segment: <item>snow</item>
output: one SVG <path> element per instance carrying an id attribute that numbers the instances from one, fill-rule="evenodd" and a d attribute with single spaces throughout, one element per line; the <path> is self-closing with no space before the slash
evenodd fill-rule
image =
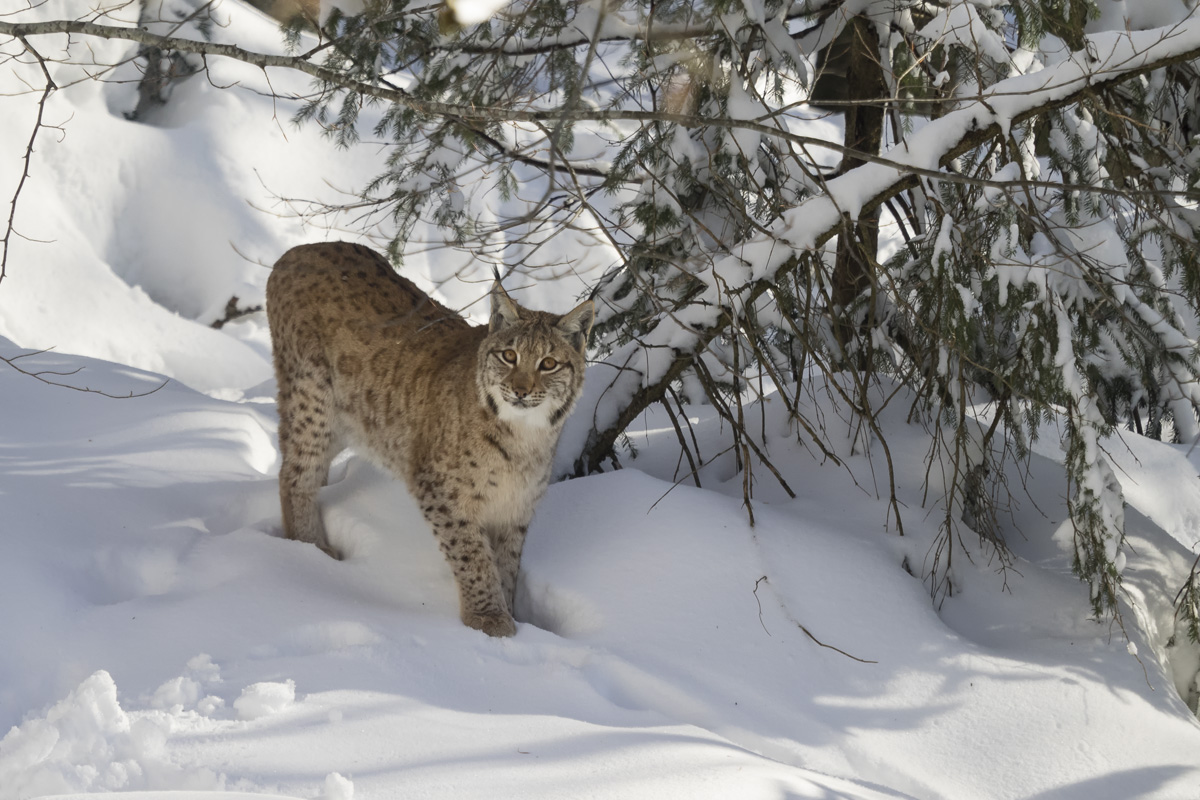
<path id="1" fill-rule="evenodd" d="M 253 720 L 276 714 L 290 707 L 295 701 L 295 682 L 289 679 L 285 682 L 266 682 L 256 683 L 246 687 L 233 703 L 238 719 Z"/>
<path id="2" fill-rule="evenodd" d="M 508 0 L 457 0 L 450 4 L 457 22 L 461 25 L 466 26 L 478 24 L 489 19 L 508 3 Z"/>
<path id="3" fill-rule="evenodd" d="M 730 80 L 727 110 L 729 118 L 733 120 L 756 121 L 767 113 L 762 103 L 753 95 L 753 87 L 749 91 L 738 75 L 732 75 Z M 748 159 L 752 158 L 759 145 L 761 134 L 742 128 L 733 128 L 730 132 L 735 152 Z"/>
<path id="4" fill-rule="evenodd" d="M 969 99 L 958 109 L 928 123 L 883 154 L 882 161 L 867 164 L 827 182 L 824 192 L 785 212 L 780 221 L 739 248 L 739 252 L 714 267 L 724 275 L 745 273 L 747 283 L 773 273 L 793 250 L 785 247 L 772 252 L 776 241 L 783 240 L 800 249 L 816 246 L 840 221 L 844 213 L 856 220 L 865 204 L 883 192 L 910 169 L 935 170 L 947 147 L 962 140 L 968 132 L 996 123 L 1006 129 L 1021 113 L 1081 90 L 1098 74 L 1106 79 L 1140 69 L 1146 63 L 1200 49 L 1200 19 L 1193 14 L 1183 19 L 1172 18 L 1162 28 L 1128 31 L 1123 28 L 1096 32 L 1086 37 L 1085 50 L 1093 60 L 1087 65 L 1068 59 L 1044 69 L 1023 71 L 991 86 L 978 98 Z M 972 30 L 981 26 L 971 3 L 954 3 L 949 14 L 967 14 L 973 21 L 965 27 L 948 19 L 940 28 L 936 19 L 927 32 L 930 36 L 948 35 L 951 30 Z M 845 13 L 853 14 L 858 2 L 844 4 Z M 743 270 L 742 260 L 754 265 L 753 270 Z M 730 282 L 730 290 L 738 291 L 742 285 Z M 823 26 L 822 31 L 833 31 L 837 26 Z"/>
<path id="5" fill-rule="evenodd" d="M 752 528 L 741 506 L 740 479 L 713 462 L 704 489 L 672 484 L 672 434 L 649 417 L 634 433 L 645 452 L 634 469 L 553 485 L 534 522 L 523 563 L 516 638 L 494 641 L 460 625 L 449 571 L 412 501 L 391 478 L 354 455 L 339 464 L 323 497 L 332 534 L 352 555 L 340 564 L 307 546 L 279 538 L 270 405 L 205 398 L 174 381 L 148 396 L 118 400 L 45 385 L 9 370 L 0 374 L 0 391 L 21 419 L 5 424 L 3 512 L 12 535 L 0 575 L 3 603 L 22 610 L 0 648 L 0 715 L 13 729 L 0 743 L 0 798 L 105 790 L 246 791 L 306 798 L 347 796 L 598 797 L 1023 797 L 1054 790 L 1064 797 L 1091 797 L 1090 780 L 1117 787 L 1118 796 L 1188 797 L 1200 775 L 1194 760 L 1200 729 L 1176 691 L 1167 650 L 1169 604 L 1141 601 L 1150 625 L 1130 630 L 1139 663 L 1124 640 L 1088 619 L 1086 591 L 1066 571 L 1066 554 L 1046 544 L 1064 512 L 1051 481 L 1058 465 L 1038 460 L 1040 493 L 1019 520 L 1031 544 L 1005 592 L 986 563 L 961 568 L 961 592 L 934 608 L 924 585 L 899 566 L 905 555 L 918 573 L 937 524 L 910 514 L 903 539 L 884 529 L 884 503 L 807 455 L 768 400 L 769 441 L 800 497 L 785 503 L 762 487 Z M 1185 571 L 1188 550 L 1167 533 L 1194 534 L 1195 509 L 1180 517 L 1167 499 L 1130 493 L 1131 501 L 1161 517 L 1169 533 L 1139 514 L 1131 522 L 1133 567 L 1164 560 Z M 21 360 L 45 367 L 84 367 L 74 378 L 113 393 L 156 386 L 157 376 L 76 356 L 44 355 Z M 1120 463 L 1150 489 L 1179 471 L 1186 449 L 1136 440 L 1138 461 Z M 893 455 L 915 466 L 924 453 L 923 435 L 891 420 Z M 1145 596 L 1169 592 L 1170 580 L 1127 578 Z M 719 431 L 696 416 L 702 448 L 715 443 Z M 867 456 L 840 454 L 863 482 Z M 799 626 L 823 641 L 862 661 L 814 644 Z M 920 486 L 903 484 L 914 509 Z"/>
<path id="6" fill-rule="evenodd" d="M 304 204 L 294 199 L 329 195 L 329 183 L 349 188 L 342 176 L 366 174 L 376 155 L 365 147 L 346 153 L 331 147 L 315 127 L 296 130 L 287 120 L 291 113 L 258 94 L 270 90 L 303 92 L 310 86 L 307 77 L 271 74 L 227 60 L 212 59 L 210 85 L 201 74 L 179 84 L 155 125 L 136 125 L 123 117 L 136 104 L 136 84 L 82 82 L 51 95 L 45 114 L 47 125 L 37 139 L 29 183 L 16 212 L 17 231 L 0 297 L 0 335 L 40 349 L 48 347 L 113 360 L 172 376 L 204 390 L 251 387 L 271 377 L 269 357 L 253 326 L 232 329 L 247 336 L 233 337 L 199 329 L 219 318 L 232 295 L 244 306 L 261 304 L 268 266 L 289 247 L 328 233 L 297 215 Z M 23 154 L 34 122 L 42 78 L 36 63 L 0 68 L 0 94 L 38 87 L 39 92 L 3 98 L 6 124 L 0 127 L 0 151 Z M 232 37 L 255 50 L 283 51 L 276 24 L 250 8 L 226 1 L 218 6 L 215 38 Z M 75 39 L 71 57 L 116 62 L 134 53 L 135 44 Z M 51 0 L 20 16 L 32 20 L 78 16 L 73 0 Z M 0 182 L 6 202 L 12 194 L 23 163 L 16 157 L 0 162 Z M 64 66 L 54 73 L 59 86 L 84 76 L 80 66 Z M 116 70 L 118 82 L 137 75 L 132 64 Z M 0 45 L 6 53 L 19 49 L 11 41 Z"/>
<path id="7" fill-rule="evenodd" d="M 1009 63 L 1010 54 L 1002 38 L 990 27 L 986 25 L 981 17 L 976 3 L 958 2 L 949 5 L 934 16 L 932 20 L 917 32 L 917 36 L 946 45 L 960 45 L 978 51 L 1000 64 Z M 992 10 L 992 14 L 1000 13 Z"/>
<path id="8" fill-rule="evenodd" d="M 16 219 L 29 237 L 15 244 L 0 295 L 0 356 L 57 347 L 14 363 L 51 380 L 127 399 L 45 384 L 0 362 L 0 510 L 6 550 L 0 573 L 0 800 L 45 796 L 168 800 L 455 798 L 1047 798 L 1139 797 L 1196 800 L 1200 650 L 1176 630 L 1171 601 L 1200 547 L 1200 453 L 1135 437 L 1099 441 L 1126 498 L 1125 633 L 1091 620 L 1087 590 L 1068 571 L 1073 546 L 1058 431 L 1044 431 L 1013 507 L 1008 532 L 1016 563 L 1004 572 L 970 541 L 955 544 L 951 594 L 931 602 L 928 580 L 941 524 L 923 487 L 929 436 L 898 397 L 882 419 L 897 476 L 905 536 L 899 536 L 876 480 L 887 469 L 877 442 L 846 427 L 836 466 L 809 452 L 771 395 L 746 409 L 796 496 L 793 500 L 756 464 L 753 527 L 721 425 L 707 406 L 688 410 L 704 458 L 701 489 L 686 477 L 671 422 L 657 409 L 634 421 L 629 469 L 552 485 L 529 532 L 517 602 L 518 635 L 494 641 L 460 625 L 452 577 L 412 499 L 396 480 L 353 453 L 340 457 L 321 496 L 331 537 L 348 555 L 342 563 L 280 535 L 273 393 L 265 319 L 261 311 L 216 331 L 208 325 L 230 297 L 260 303 L 268 265 L 292 243 L 351 235 L 294 215 L 280 197 L 328 197 L 371 176 L 381 155 L 370 144 L 340 152 L 272 106 L 261 73 L 212 60 L 216 81 L 182 83 L 156 126 L 124 120 L 129 87 L 85 84 L 55 94 L 49 110 L 66 137 L 44 130 Z M 570 461 L 606 394 L 630 391 L 671 363 L 666 347 L 628 372 L 597 365 L 560 455 Z M 464 306 L 487 286 L 450 280 L 457 266 L 413 253 L 406 271 Z M 32 119 L 30 96 L 1 97 L 0 148 L 22 153 Z M 269 21 L 236 3 L 221 4 L 232 29 L 277 49 Z M 565 278 L 526 288 L 544 307 L 572 307 L 578 285 Z M 661 328 L 665 343 L 680 343 L 712 312 L 694 311 Z M 831 425 L 843 424 L 817 376 L 806 398 Z M 712 285 L 760 265 L 774 257 L 750 247 Z M 1012 263 L 997 269 L 1014 287 L 1048 269 Z M 0 196 L 11 196 L 20 163 L 0 159 Z M 562 241 L 546 261 L 574 262 L 574 243 Z M 46 19 L 70 6 L 61 0 L 36 11 Z"/>

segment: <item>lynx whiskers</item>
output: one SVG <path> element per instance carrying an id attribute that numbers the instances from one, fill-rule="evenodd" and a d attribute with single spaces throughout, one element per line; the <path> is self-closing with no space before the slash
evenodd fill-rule
<path id="1" fill-rule="evenodd" d="M 341 555 L 328 538 L 316 498 L 334 455 L 351 445 L 401 477 L 417 500 L 455 576 L 463 623 L 497 637 L 516 633 L 512 615 L 519 564 L 527 527 L 550 479 L 555 449 L 564 423 L 580 395 L 585 365 L 584 354 L 594 315 L 590 301 L 563 315 L 525 309 L 512 301 L 497 282 L 491 292 L 492 315 L 487 327 L 475 327 L 425 294 L 370 249 L 346 242 L 293 247 L 276 264 L 267 285 L 267 304 L 278 387 L 279 439 L 282 458 L 279 481 L 284 528 L 288 537 L 313 544 L 337 559 Z"/>

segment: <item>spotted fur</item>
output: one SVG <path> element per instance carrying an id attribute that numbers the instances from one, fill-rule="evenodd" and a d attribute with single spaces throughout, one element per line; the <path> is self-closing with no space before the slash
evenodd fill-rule
<path id="1" fill-rule="evenodd" d="M 512 613 L 519 563 L 528 524 L 547 487 L 557 440 L 582 388 L 586 342 L 594 317 L 590 301 L 562 316 L 526 309 L 514 303 L 497 283 L 491 292 L 492 312 L 488 326 L 473 326 L 426 295 L 369 248 L 347 243 L 304 245 L 290 250 L 277 262 L 267 284 L 267 303 L 278 388 L 279 438 L 282 460 L 279 483 L 285 533 L 291 538 L 312 543 L 336 559 L 341 555 L 328 539 L 316 498 L 333 457 L 346 445 L 357 448 L 407 481 L 455 576 L 463 623 L 496 637 L 515 633 Z"/>

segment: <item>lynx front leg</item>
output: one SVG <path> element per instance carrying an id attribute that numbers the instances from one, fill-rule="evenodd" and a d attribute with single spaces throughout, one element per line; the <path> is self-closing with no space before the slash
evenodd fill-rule
<path id="1" fill-rule="evenodd" d="M 327 393 L 315 387 L 289 381 L 281 384 L 279 408 L 279 441 L 282 460 L 279 478 L 280 497 L 285 534 L 290 538 L 313 544 L 335 559 L 341 559 L 341 553 L 329 543 L 317 499 L 317 492 L 325 482 L 334 447 Z"/>
<path id="2" fill-rule="evenodd" d="M 426 481 L 419 487 L 422 509 L 453 572 L 458 590 L 462 623 L 496 637 L 515 635 L 516 629 L 489 540 L 480 526 L 456 511 L 438 491 L 433 490 L 434 481 Z"/>
<path id="3" fill-rule="evenodd" d="M 510 610 L 515 612 L 515 598 L 522 551 L 528 525 L 524 524 L 517 526 L 507 526 L 491 529 L 488 533 L 498 572 L 503 594 Z"/>

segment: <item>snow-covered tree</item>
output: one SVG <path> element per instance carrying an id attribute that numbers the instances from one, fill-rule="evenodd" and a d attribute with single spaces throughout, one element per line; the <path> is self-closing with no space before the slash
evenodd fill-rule
<path id="1" fill-rule="evenodd" d="M 172 51 L 235 57 L 261 66 L 302 69 L 319 82 L 298 116 L 346 146 L 367 134 L 388 144 L 386 162 L 352 207 L 365 223 L 390 225 L 398 263 L 418 220 L 443 228 L 447 246 L 518 269 L 554 237 L 572 235 L 610 253 L 610 268 L 593 286 L 599 308 L 597 379 L 606 383 L 576 469 L 591 472 L 620 457 L 622 430 L 653 403 L 711 402 L 729 422 L 740 467 L 771 466 L 764 447 L 744 418 L 743 397 L 768 381 L 793 414 L 800 437 L 832 456 L 831 430 L 806 410 L 805 386 L 821 375 L 868 440 L 879 440 L 879 398 L 902 386 L 932 435 L 930 486 L 944 511 L 943 542 L 927 574 L 935 594 L 945 586 L 947 562 L 963 525 L 1004 551 L 996 510 L 1004 457 L 1024 458 L 1049 419 L 1062 419 L 1077 572 L 1088 584 L 1097 614 L 1116 610 L 1122 562 L 1123 499 L 1102 440 L 1116 429 L 1194 441 L 1200 390 L 1194 319 L 1200 310 L 1200 267 L 1196 256 L 1200 171 L 1200 14 L 1191 0 L 519 0 L 495 9 L 389 0 L 362 0 L 292 17 L 286 28 L 291 55 L 275 55 L 106 24 L 104 17 L 23 23 L 20 13 L 0 18 L 0 33 L 28 42 L 50 31 L 124 38 Z M 1200 592 L 1190 580 L 1180 608 L 1197 609 Z"/>

